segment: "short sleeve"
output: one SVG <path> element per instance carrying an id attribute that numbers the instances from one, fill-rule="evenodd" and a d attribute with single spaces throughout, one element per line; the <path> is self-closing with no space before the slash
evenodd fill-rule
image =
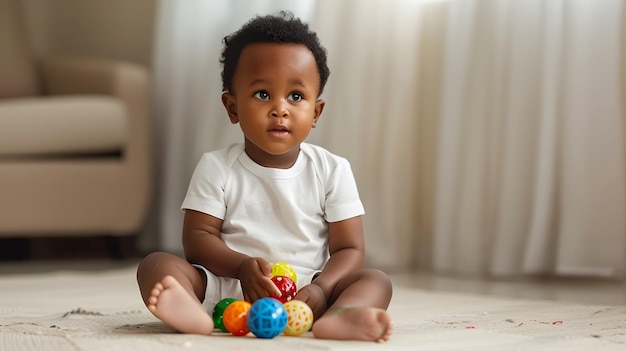
<path id="1" fill-rule="evenodd" d="M 360 199 L 355 179 L 349 163 L 346 159 L 341 159 L 334 170 L 329 175 L 326 186 L 326 199 L 324 209 L 326 222 L 336 222 L 365 214 L 364 213 L 364 208 Z"/>
<path id="2" fill-rule="evenodd" d="M 224 219 L 226 211 L 224 192 L 224 186 L 226 179 L 226 174 L 224 165 L 214 153 L 205 153 L 196 166 L 190 181 L 186 196 L 181 206 L 181 210 L 189 209 L 205 213 L 211 215 L 220 219 Z"/>

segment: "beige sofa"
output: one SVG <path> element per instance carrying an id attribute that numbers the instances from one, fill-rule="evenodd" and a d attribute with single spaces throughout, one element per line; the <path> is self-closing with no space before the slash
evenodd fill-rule
<path id="1" fill-rule="evenodd" d="M 136 234 L 142 229 L 148 210 L 153 179 L 151 168 L 151 121 L 147 71 L 140 66 L 111 60 L 55 57 L 33 57 L 28 48 L 20 0 L 1 0 L 0 5 L 0 237 L 84 236 L 99 235 L 118 237 Z"/>

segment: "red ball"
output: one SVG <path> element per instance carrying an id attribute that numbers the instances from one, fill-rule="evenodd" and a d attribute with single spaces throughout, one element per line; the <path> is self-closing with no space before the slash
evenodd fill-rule
<path id="1" fill-rule="evenodd" d="M 283 296 L 279 297 L 273 297 L 278 300 L 282 303 L 285 303 L 292 300 L 295 296 L 297 292 L 297 287 L 295 282 L 290 278 L 286 276 L 275 276 L 271 278 L 271 279 L 281 292 Z"/>

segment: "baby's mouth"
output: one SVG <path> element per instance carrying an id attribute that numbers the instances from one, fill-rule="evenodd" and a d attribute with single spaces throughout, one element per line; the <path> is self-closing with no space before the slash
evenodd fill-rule
<path id="1" fill-rule="evenodd" d="M 269 133 L 274 136 L 279 137 L 283 137 L 289 134 L 289 131 L 287 127 L 283 126 L 273 126 L 273 127 L 269 129 Z"/>

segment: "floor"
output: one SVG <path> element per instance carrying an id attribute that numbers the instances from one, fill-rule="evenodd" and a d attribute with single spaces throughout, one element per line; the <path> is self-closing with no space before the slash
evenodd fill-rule
<path id="1" fill-rule="evenodd" d="M 149 313 L 143 304 L 134 281 L 137 260 L 76 259 L 70 260 L 36 260 L 0 263 L 0 351 L 90 350 L 148 351 L 196 350 L 281 351 L 339 350 L 378 351 L 382 350 L 405 351 L 411 350 L 440 351 L 460 350 L 471 351 L 531 350 L 538 351 L 569 351 L 573 350 L 624 351 L 626 343 L 626 305 L 592 305 L 494 296 L 501 295 L 560 299 L 583 296 L 587 299 L 604 299 L 606 292 L 613 291 L 618 298 L 623 290 L 621 284 L 608 285 L 586 282 L 560 281 L 554 284 L 540 281 L 517 282 L 509 281 L 488 282 L 471 279 L 462 279 L 421 274 L 395 275 L 394 297 L 389 309 L 394 325 L 393 337 L 385 344 L 314 339 L 311 333 L 297 338 L 281 336 L 271 340 L 256 339 L 252 334 L 242 338 L 223 333 L 209 337 L 176 333 Z M 576 291 L 580 293 L 565 295 L 561 291 Z"/>
<path id="2" fill-rule="evenodd" d="M 626 282 L 619 282 L 596 279 L 570 278 L 558 278 L 554 279 L 542 278 L 515 279 L 507 280 L 503 279 L 491 280 L 472 278 L 449 277 L 427 273 L 412 273 L 392 276 L 395 284 L 435 291 L 457 292 L 484 295 L 498 296 L 512 298 L 534 299 L 589 304 L 614 305 L 626 305 Z"/>
<path id="3" fill-rule="evenodd" d="M 430 291 L 452 292 L 529 299 L 609 305 L 626 305 L 626 282 L 621 282 L 587 279 L 540 279 L 490 280 L 473 278 L 453 277 L 423 273 L 396 274 L 391 276 L 395 286 L 401 286 L 412 287 Z M 115 259 L 99 259 L 28 260 L 14 261 L 0 261 L 0 279 L 2 275 L 50 272 L 66 270 L 73 271 L 99 271 L 106 269 L 136 266 L 138 259 L 119 260 Z"/>

